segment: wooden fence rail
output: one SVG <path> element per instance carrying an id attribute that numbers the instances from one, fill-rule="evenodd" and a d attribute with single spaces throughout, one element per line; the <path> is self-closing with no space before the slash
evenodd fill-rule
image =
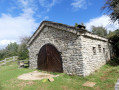
<path id="1" fill-rule="evenodd" d="M 6 58 L 5 59 L 0 61 L 0 65 L 4 65 L 9 62 L 16 61 L 18 57 L 19 56 L 12 56 L 14 57 Z"/>

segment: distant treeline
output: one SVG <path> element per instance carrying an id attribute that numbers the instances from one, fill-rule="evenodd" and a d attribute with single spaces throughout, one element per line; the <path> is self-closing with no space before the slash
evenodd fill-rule
<path id="1" fill-rule="evenodd" d="M 27 59 L 29 57 L 28 54 L 27 46 L 26 45 L 29 38 L 30 37 L 22 37 L 21 40 L 21 44 L 17 44 L 16 42 L 8 44 L 4 49 L 0 50 L 0 60 L 2 60 L 9 57 L 14 56 L 18 56 L 19 61 L 20 60 Z"/>

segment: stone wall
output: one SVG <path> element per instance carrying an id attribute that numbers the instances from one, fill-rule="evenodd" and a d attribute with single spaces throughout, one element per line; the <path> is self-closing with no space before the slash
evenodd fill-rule
<path id="1" fill-rule="evenodd" d="M 48 26 L 49 27 L 44 27 L 37 36 L 34 40 L 29 47 L 29 54 L 30 58 L 29 56 L 30 62 L 30 68 L 37 68 L 37 56 L 39 52 L 41 47 L 46 44 L 49 43 L 54 45 L 58 50 L 58 51 L 62 52 L 61 57 L 62 55 L 63 69 L 64 73 L 71 74 L 83 75 L 84 71 L 83 70 L 83 61 L 82 57 L 81 48 L 82 47 L 80 41 L 80 36 L 77 35 L 70 32 L 68 32 L 64 30 L 55 28 Z"/>
<path id="2" fill-rule="evenodd" d="M 103 39 L 97 39 L 98 37 L 101 38 L 101 37 L 92 34 L 92 38 L 90 33 L 90 37 L 86 35 L 82 36 L 81 35 L 82 50 L 81 50 L 83 57 L 83 63 L 84 67 L 83 65 L 84 69 L 83 67 L 84 71 L 84 76 L 86 76 L 90 74 L 101 67 L 102 65 L 106 64 L 106 63 L 110 58 L 110 52 L 109 48 L 108 41 L 106 38 L 105 41 L 103 37 Z M 95 54 L 93 48 L 94 47 L 96 51 L 96 52 Z M 93 37 L 96 36 L 95 38 Z M 105 47 L 105 52 L 104 50 Z"/>
<path id="3" fill-rule="evenodd" d="M 73 27 L 62 24 L 50 22 L 42 22 L 38 29 L 35 33 L 31 38 L 28 43 L 29 47 L 29 54 L 30 64 L 30 68 L 37 68 L 37 62 L 38 54 L 42 46 L 49 43 L 53 45 L 57 48 L 58 51 L 62 53 L 61 55 L 63 68 L 63 72 L 69 74 L 73 75 L 74 74 L 79 75 L 86 76 L 90 74 L 101 67 L 103 65 L 110 59 L 110 50 L 108 40 L 102 37 L 100 37 L 89 32 L 88 31 Z"/>

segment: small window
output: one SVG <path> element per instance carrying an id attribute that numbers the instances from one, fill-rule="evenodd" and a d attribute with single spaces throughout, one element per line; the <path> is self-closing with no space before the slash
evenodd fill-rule
<path id="1" fill-rule="evenodd" d="M 99 52 L 101 52 L 101 45 L 98 45 Z"/>
<path id="2" fill-rule="evenodd" d="M 103 48 L 103 53 L 105 53 L 105 48 Z"/>
<path id="3" fill-rule="evenodd" d="M 96 47 L 93 47 L 93 55 L 96 55 Z"/>

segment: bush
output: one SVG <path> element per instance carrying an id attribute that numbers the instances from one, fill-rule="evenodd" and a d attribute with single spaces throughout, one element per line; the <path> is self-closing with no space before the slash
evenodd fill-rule
<path id="1" fill-rule="evenodd" d="M 18 55 L 18 59 L 21 60 L 27 59 L 29 56 L 28 55 L 28 51 L 26 45 L 27 44 L 22 44 L 19 46 Z"/>
<path id="2" fill-rule="evenodd" d="M 114 57 L 106 64 L 112 65 L 110 66 L 115 66 L 119 65 L 119 58 L 115 57 Z"/>
<path id="3" fill-rule="evenodd" d="M 114 31 L 112 36 L 109 37 L 109 39 L 112 43 L 113 49 L 115 56 L 115 57 L 119 58 L 119 29 Z"/>

